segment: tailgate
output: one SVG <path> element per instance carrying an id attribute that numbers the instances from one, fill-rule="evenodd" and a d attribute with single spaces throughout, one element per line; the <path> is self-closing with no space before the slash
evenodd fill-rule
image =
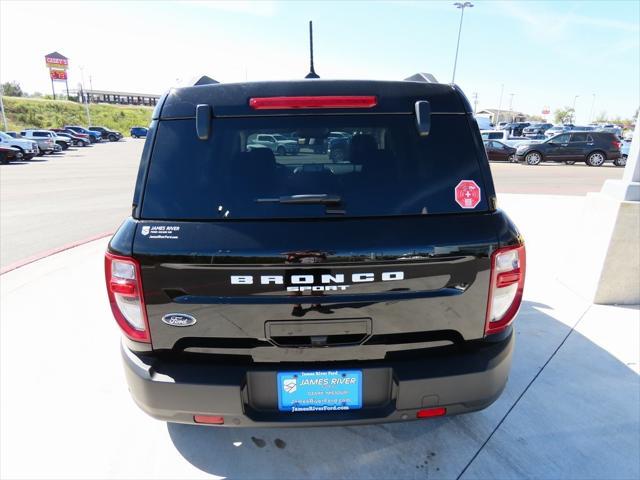
<path id="1" fill-rule="evenodd" d="M 489 282 L 489 256 L 497 244 L 497 232 L 505 220 L 500 212 L 486 214 L 444 215 L 366 219 L 210 222 L 138 222 L 132 251 L 141 264 L 143 285 L 153 349 L 251 356 L 254 361 L 305 361 L 382 358 L 399 351 L 454 343 L 483 337 Z M 197 320 L 189 326 L 166 320 L 173 315 L 188 315 Z"/>

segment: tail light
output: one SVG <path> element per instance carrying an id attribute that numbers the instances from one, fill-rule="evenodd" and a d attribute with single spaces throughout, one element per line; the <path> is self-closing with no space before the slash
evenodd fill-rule
<path id="1" fill-rule="evenodd" d="M 491 278 L 485 326 L 485 336 L 501 332 L 508 327 L 515 317 L 521 304 L 524 286 L 526 265 L 526 254 L 524 244 L 497 249 L 491 256 Z"/>
<path id="2" fill-rule="evenodd" d="M 377 105 L 377 98 L 374 96 L 295 96 L 290 97 L 264 97 L 250 98 L 249 105 L 252 109 L 257 110 L 308 109 L 339 108 L 371 108 Z"/>
<path id="3" fill-rule="evenodd" d="M 619 150 L 621 149 L 622 143 L 620 141 L 614 140 L 613 142 L 612 140 L 612 146 L 615 148 L 613 149 Z"/>
<path id="4" fill-rule="evenodd" d="M 130 257 L 119 256 L 106 252 L 105 257 L 105 273 L 108 296 L 114 317 L 125 335 L 134 341 L 151 343 L 141 280 L 141 273 L 139 263 Z"/>
<path id="5" fill-rule="evenodd" d="M 432 407 L 434 408 L 423 409 L 417 410 L 416 418 L 429 418 L 446 415 L 447 410 L 443 407 Z"/>

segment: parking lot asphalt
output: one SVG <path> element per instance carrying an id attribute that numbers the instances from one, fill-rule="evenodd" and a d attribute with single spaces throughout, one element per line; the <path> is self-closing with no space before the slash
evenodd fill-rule
<path id="1" fill-rule="evenodd" d="M 120 223 L 130 212 L 134 184 L 144 139 L 127 139 L 116 143 L 103 143 L 84 148 L 74 148 L 64 153 L 35 158 L 31 161 L 0 165 L 0 269 L 5 270 L 41 254 L 79 241 L 115 231 Z M 582 195 L 589 191 L 598 191 L 605 179 L 622 177 L 623 169 L 607 164 L 599 169 L 582 165 L 547 164 L 535 167 L 493 162 L 491 166 L 498 193 L 512 193 Z M 288 163 L 295 157 L 286 157 Z"/>
<path id="2" fill-rule="evenodd" d="M 95 241 L 20 268 L 0 276 L 0 380 L 0 478 L 400 478 L 592 478 L 623 479 L 640 477 L 640 394 L 638 345 L 640 309 L 593 306 L 556 280 L 566 252 L 557 246 L 556 238 L 569 238 L 585 201 L 582 197 L 504 194 L 501 205 L 520 227 L 527 243 L 528 271 L 523 306 L 516 323 L 517 338 L 512 371 L 505 391 L 495 404 L 483 411 L 461 416 L 397 424 L 305 429 L 220 429 L 210 427 L 168 424 L 151 419 L 136 407 L 128 394 L 118 351 L 119 333 L 106 300 L 102 262 L 106 239 Z"/>

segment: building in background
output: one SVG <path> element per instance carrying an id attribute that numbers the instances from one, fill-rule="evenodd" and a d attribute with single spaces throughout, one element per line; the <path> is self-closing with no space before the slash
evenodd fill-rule
<path id="1" fill-rule="evenodd" d="M 155 106 L 161 96 L 157 94 L 149 94 L 111 91 L 97 90 L 86 90 L 83 92 L 81 90 L 74 93 L 78 96 L 79 101 L 83 101 L 85 99 L 89 103 L 100 103 L 117 104 L 132 105 Z"/>
<path id="2" fill-rule="evenodd" d="M 490 109 L 484 109 L 477 112 L 475 116 L 482 117 L 487 117 L 492 124 L 496 124 L 501 121 L 506 122 L 524 122 L 529 116 L 521 112 L 515 111 L 506 110 Z"/>

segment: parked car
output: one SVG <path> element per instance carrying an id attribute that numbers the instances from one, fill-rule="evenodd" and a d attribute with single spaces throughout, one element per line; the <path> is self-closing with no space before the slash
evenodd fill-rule
<path id="1" fill-rule="evenodd" d="M 79 126 L 64 126 L 64 129 L 72 130 L 74 132 L 81 133 L 89 136 L 91 143 L 101 142 L 101 133 L 96 131 L 89 130 L 83 127 Z"/>
<path id="2" fill-rule="evenodd" d="M 57 136 L 65 138 L 69 140 L 73 146 L 80 146 L 84 147 L 89 145 L 90 143 L 89 137 L 82 134 L 68 133 L 72 131 L 66 131 L 62 129 L 53 129 Z"/>
<path id="3" fill-rule="evenodd" d="M 507 145 L 499 141 L 495 140 L 489 140 L 484 142 L 486 153 L 487 151 L 487 156 L 490 161 L 507 161 L 513 163 L 517 162 L 516 153 L 516 148 Z"/>
<path id="4" fill-rule="evenodd" d="M 523 144 L 518 147 L 516 152 L 518 161 L 522 161 L 530 165 L 537 165 L 544 161 L 561 162 L 568 164 L 573 164 L 578 161 L 583 161 L 590 166 L 601 166 L 607 161 L 612 161 L 616 165 L 620 165 L 620 152 L 621 142 L 614 134 L 603 132 L 568 132 L 553 137 L 543 142 L 530 144 Z"/>
<path id="5" fill-rule="evenodd" d="M 480 130 L 489 130 L 493 127 L 489 118 L 484 116 L 476 116 L 474 117 L 477 123 Z"/>
<path id="6" fill-rule="evenodd" d="M 120 132 L 108 129 L 106 127 L 98 126 L 88 126 L 88 130 L 100 133 L 102 139 L 108 140 L 112 142 L 118 141 L 124 137 Z"/>
<path id="7" fill-rule="evenodd" d="M 148 132 L 148 128 L 144 127 L 133 127 L 130 129 L 130 133 L 131 137 L 136 138 L 141 138 L 146 137 Z"/>
<path id="8" fill-rule="evenodd" d="M 544 132 L 553 127 L 553 124 L 547 123 L 536 123 L 524 128 L 523 131 L 523 135 L 528 137 L 531 136 L 544 134 Z"/>
<path id="9" fill-rule="evenodd" d="M 631 144 L 631 140 L 624 140 L 622 141 L 621 150 L 621 156 L 618 160 L 618 163 L 615 164 L 623 167 L 626 166 Z"/>
<path id="10" fill-rule="evenodd" d="M 351 140 L 352 136 L 350 135 L 348 136 L 333 136 L 328 138 L 327 141 L 326 153 L 328 154 L 329 158 L 333 162 L 338 163 L 348 161 L 350 149 Z"/>
<path id="11" fill-rule="evenodd" d="M 620 127 L 613 125 L 609 126 L 608 124 L 607 126 L 601 127 L 596 127 L 595 129 L 599 131 L 611 133 L 615 134 L 618 138 L 622 139 L 623 137 L 623 129 Z"/>
<path id="12" fill-rule="evenodd" d="M 22 152 L 17 148 L 12 147 L 3 145 L 0 145 L 0 164 L 7 164 L 12 161 L 21 160 L 23 156 Z"/>
<path id="13" fill-rule="evenodd" d="M 54 131 L 50 131 L 53 133 L 55 143 L 60 146 L 62 150 L 66 150 L 71 146 L 73 145 L 73 141 L 69 138 L 58 134 L 58 133 Z"/>
<path id="14" fill-rule="evenodd" d="M 561 133 L 567 132 L 572 130 L 574 126 L 573 124 L 564 124 L 560 125 L 556 125 L 552 127 L 551 127 L 544 132 L 544 134 L 546 138 L 550 138 L 557 135 Z"/>
<path id="15" fill-rule="evenodd" d="M 477 140 L 472 108 L 461 90 L 455 85 L 408 81 L 298 81 L 184 86 L 165 98 L 150 129 L 155 148 L 144 151 L 130 215 L 110 240 L 105 257 L 106 289 L 113 316 L 124 337 L 120 348 L 130 393 L 139 407 L 153 417 L 171 422 L 239 427 L 347 425 L 412 420 L 470 412 L 486 408 L 499 397 L 507 382 L 514 348 L 514 321 L 522 300 L 526 269 L 524 242 L 512 220 L 496 206 L 494 185 L 483 147 Z M 274 154 L 270 147 L 246 151 L 249 145 L 297 130 L 302 138 L 319 138 L 348 128 L 355 132 L 350 142 L 349 164 L 332 164 L 324 155 L 306 155 L 302 163 Z M 456 161 L 442 161 L 454 144 Z M 331 104 L 330 115 L 317 107 Z"/>
<path id="16" fill-rule="evenodd" d="M 23 137 L 37 142 L 39 150 L 38 156 L 42 156 L 46 153 L 53 153 L 56 149 L 56 144 L 54 134 L 55 133 L 48 130 L 27 129 L 20 132 L 20 135 Z M 60 146 L 57 147 L 61 150 Z"/>
<path id="17" fill-rule="evenodd" d="M 39 151 L 37 142 L 24 138 L 22 138 L 16 134 L 16 137 L 10 135 L 4 132 L 0 132 L 0 146 L 16 148 L 22 153 L 22 160 L 30 160 L 37 155 Z"/>
<path id="18" fill-rule="evenodd" d="M 522 136 L 524 128 L 525 128 L 531 125 L 529 122 L 514 122 L 512 123 L 508 123 L 501 128 L 508 131 L 509 131 L 512 136 L 517 137 Z"/>
<path id="19" fill-rule="evenodd" d="M 55 128 L 50 130 L 54 131 L 58 135 L 62 135 L 67 137 L 71 139 L 74 145 L 83 147 L 87 146 L 91 143 L 90 136 L 86 134 L 76 132 L 69 129 L 65 129 Z"/>
<path id="20" fill-rule="evenodd" d="M 257 146 L 267 147 L 275 154 L 280 155 L 284 155 L 288 154 L 293 155 L 297 155 L 300 149 L 298 141 L 289 139 L 283 135 L 279 134 L 255 134 L 249 137 L 249 143 L 248 148 L 261 148 Z"/>

